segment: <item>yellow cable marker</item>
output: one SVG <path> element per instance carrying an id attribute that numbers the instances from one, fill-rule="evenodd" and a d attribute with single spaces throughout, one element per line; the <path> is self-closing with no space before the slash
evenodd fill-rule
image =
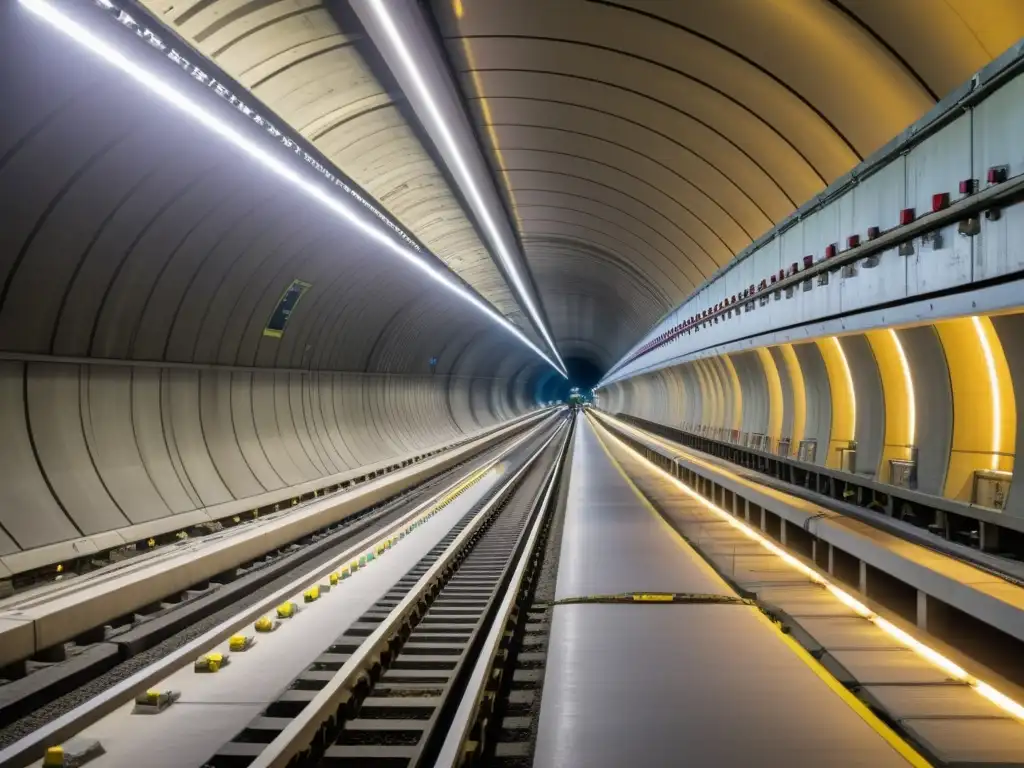
<path id="1" fill-rule="evenodd" d="M 214 652 L 204 655 L 195 661 L 194 666 L 194 671 L 198 673 L 214 673 L 229 663 L 229 657 L 223 654 Z"/>
<path id="2" fill-rule="evenodd" d="M 306 590 L 303 595 L 305 603 L 312 603 L 320 598 L 320 590 L 319 586 L 315 586 Z"/>
<path id="3" fill-rule="evenodd" d="M 287 602 L 277 607 L 277 616 L 282 619 L 292 618 L 298 610 L 298 606 L 293 602 Z"/>
<path id="4" fill-rule="evenodd" d="M 329 582 L 331 586 L 336 586 L 339 581 L 339 576 L 337 572 L 332 572 L 329 576 Z"/>
<path id="5" fill-rule="evenodd" d="M 272 632 L 278 628 L 280 623 L 272 620 L 268 617 L 264 616 L 256 620 L 253 628 L 258 632 L 267 633 Z"/>
<path id="6" fill-rule="evenodd" d="M 243 652 L 251 648 L 255 641 L 253 637 L 242 635 L 234 635 L 229 640 L 229 649 L 233 652 Z"/>

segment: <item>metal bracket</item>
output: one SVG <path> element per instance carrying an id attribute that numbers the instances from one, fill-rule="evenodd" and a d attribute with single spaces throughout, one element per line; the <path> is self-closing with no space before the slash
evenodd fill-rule
<path id="1" fill-rule="evenodd" d="M 958 233 L 963 236 L 972 237 L 980 234 L 980 217 L 976 216 L 963 220 L 958 223 Z"/>

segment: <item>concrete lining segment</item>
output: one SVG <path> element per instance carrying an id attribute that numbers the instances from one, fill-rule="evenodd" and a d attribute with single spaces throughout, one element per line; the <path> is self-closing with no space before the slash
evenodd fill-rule
<path id="1" fill-rule="evenodd" d="M 201 765 L 277 696 L 444 537 L 451 527 L 494 487 L 502 475 L 493 468 L 488 476 L 468 490 L 394 548 L 311 604 L 303 604 L 300 590 L 291 599 L 301 607 L 298 614 L 272 633 L 257 635 L 257 644 L 247 652 L 230 654 L 230 664 L 215 674 L 196 674 L 188 664 L 153 686 L 161 690 L 181 690 L 182 700 L 157 717 L 131 716 L 132 704 L 125 705 L 85 730 L 86 735 L 100 740 L 107 753 L 93 763 L 97 768 L 144 764 L 153 768 L 177 768 L 188 765 Z M 209 650 L 229 654 L 227 641 Z M 246 634 L 253 634 L 251 627 L 239 630 Z"/>
<path id="2" fill-rule="evenodd" d="M 896 536 L 780 491 L 756 484 L 731 471 L 718 467 L 681 446 L 678 451 L 670 451 L 664 446 L 646 437 L 641 430 L 628 433 L 645 441 L 652 450 L 667 456 L 674 456 L 680 465 L 770 512 L 797 527 L 804 528 L 816 537 L 903 582 L 1020 640 L 1024 640 L 1024 590 L 993 574 L 909 542 Z M 600 413 L 597 418 L 619 430 L 619 424 Z"/>
<path id="3" fill-rule="evenodd" d="M 0 617 L 0 665 L 17 661 L 72 638 L 91 628 L 236 567 L 399 493 L 497 443 L 523 424 L 516 422 L 484 437 L 440 455 L 363 484 L 347 492 L 317 501 L 297 510 L 190 543 L 129 566 L 124 578 L 109 576 L 109 571 L 97 571 L 92 579 L 85 577 L 70 581 L 57 597 L 36 605 L 11 606 Z"/>
<path id="4" fill-rule="evenodd" d="M 21 573 L 94 554 L 200 524 L 212 522 L 274 503 L 289 501 L 294 498 L 338 484 L 376 473 L 407 461 L 414 461 L 426 455 L 428 450 L 391 457 L 349 470 L 252 497 L 222 503 L 121 528 L 11 554 L 0 558 L 0 575 Z M 485 428 L 433 447 L 430 451 L 443 451 L 470 444 L 489 435 L 499 433 L 516 424 L 526 423 L 539 416 L 534 412 L 525 416 L 519 417 L 497 428 Z"/>

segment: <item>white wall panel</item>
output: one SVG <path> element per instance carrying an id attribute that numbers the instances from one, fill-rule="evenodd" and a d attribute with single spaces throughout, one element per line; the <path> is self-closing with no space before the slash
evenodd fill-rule
<path id="1" fill-rule="evenodd" d="M 204 435 L 200 412 L 200 377 L 199 372 L 173 369 L 165 372 L 164 387 L 168 394 L 169 410 L 169 420 L 173 427 L 173 442 L 176 447 L 184 468 L 204 507 L 231 500 L 230 493 L 214 464 Z"/>
<path id="2" fill-rule="evenodd" d="M 205 445 L 208 449 L 219 478 L 223 481 L 232 497 L 239 498 L 256 495 L 266 490 L 253 473 L 240 449 L 239 440 L 235 430 L 231 404 L 232 394 L 231 388 L 232 374 L 228 371 L 210 371 L 201 373 L 199 377 L 200 393 L 200 414 Z"/>
<path id="3" fill-rule="evenodd" d="M 987 169 L 1006 165 L 1009 178 L 1024 173 L 1024 144 L 1021 140 L 1021 127 L 1024 123 L 1024 78 L 1018 77 L 977 106 L 973 112 L 973 165 L 975 177 L 985 186 Z M 1003 210 L 1000 218 L 994 222 L 981 218 L 982 232 L 975 240 L 974 280 L 981 280 L 1024 269 L 1024 206 L 1017 205 Z"/>
<path id="4" fill-rule="evenodd" d="M 949 193 L 952 200 L 957 198 L 959 181 L 972 178 L 971 119 L 969 113 L 955 121 L 913 149 L 906 158 L 907 180 L 907 206 L 915 208 L 918 216 L 931 212 L 933 193 Z M 958 235 L 954 225 L 940 229 L 941 243 L 930 242 L 925 243 L 919 238 L 914 242 L 915 254 L 908 258 L 908 288 L 913 293 L 925 293 L 967 283 L 972 280 L 973 238 Z"/>
<path id="5" fill-rule="evenodd" d="M 233 432 L 246 463 L 265 490 L 275 490 L 285 486 L 285 482 L 275 469 L 268 456 L 265 448 L 258 435 L 254 415 L 253 393 L 254 385 L 254 374 L 246 372 L 233 372 L 231 376 L 231 408 Z"/>
<path id="6" fill-rule="evenodd" d="M 287 374 L 286 377 L 279 377 L 277 381 L 279 385 L 286 382 L 287 388 L 287 408 L 291 423 L 305 454 L 313 466 L 316 476 L 323 476 L 338 471 L 335 467 L 329 466 L 318 448 L 315 438 L 305 418 L 306 411 L 302 389 L 306 381 L 304 377 L 298 374 Z"/>
<path id="7" fill-rule="evenodd" d="M 276 373 L 126 366 L 32 363 L 26 384 L 23 364 L 0 361 L 0 427 L 5 437 L 0 446 L 0 553 L 70 541 L 86 535 L 202 509 L 213 504 L 252 500 L 252 506 L 261 506 L 269 492 L 423 452 L 495 423 L 495 411 L 513 413 L 505 382 L 500 379 L 398 374 Z M 461 413 L 458 425 L 451 419 L 447 399 Z M 317 470 L 306 450 L 311 450 L 327 469 Z M 25 421 L 27 391 L 32 425 Z M 281 422 L 289 433 L 287 445 L 281 436 Z M 480 418 L 470 418 L 470 399 Z M 361 453 L 357 462 L 352 445 Z"/>
<path id="8" fill-rule="evenodd" d="M 1015 403 L 1016 423 L 1013 427 L 1015 436 L 1013 443 L 1015 451 L 1019 449 L 1024 431 L 1024 392 L 1024 313 L 991 318 L 996 330 L 1009 368 Z M 1008 514 L 1024 517 L 1024 492 L 1021 479 L 1023 473 L 1017 472 L 1014 476 L 1004 510 Z M 1010 445 L 1010 441 L 1004 441 L 1004 446 Z"/>
<path id="9" fill-rule="evenodd" d="M 28 411 L 37 454 L 57 498 L 70 518 L 84 534 L 98 533 L 126 525 L 129 521 L 117 506 L 104 487 L 94 467 L 83 433 L 80 407 L 78 367 L 72 365 L 40 366 L 29 364 L 27 372 Z"/>
<path id="10" fill-rule="evenodd" d="M 341 435 L 355 458 L 357 466 L 369 465 L 372 452 L 366 422 L 365 410 L 362 405 L 361 388 L 362 377 L 339 375 L 333 390 L 336 419 L 341 427 Z"/>
<path id="11" fill-rule="evenodd" d="M 837 204 L 840 211 L 840 248 L 845 250 L 848 236 L 859 235 L 862 242 L 866 242 L 869 227 L 876 226 L 883 232 L 898 226 L 900 210 L 906 206 L 906 174 L 904 158 L 901 157 L 860 182 L 853 190 L 842 197 Z M 879 263 L 874 267 L 866 268 L 864 259 L 856 263 L 854 277 L 840 277 L 840 306 L 842 311 L 847 312 L 903 298 L 907 295 L 907 258 L 899 255 L 897 249 L 893 248 L 875 255 Z"/>
<path id="12" fill-rule="evenodd" d="M 324 415 L 322 407 L 320 382 L 322 377 L 318 374 L 310 374 L 307 384 L 303 389 L 307 423 L 313 431 L 320 448 L 328 460 L 329 466 L 335 467 L 334 471 L 342 471 L 349 468 L 350 464 L 339 452 L 331 437 Z"/>
<path id="13" fill-rule="evenodd" d="M 856 397 L 856 438 L 857 442 L 856 473 L 875 478 L 878 473 L 885 437 L 886 420 L 885 415 L 886 405 L 878 365 L 866 337 L 862 335 L 844 336 L 840 341 L 848 363 Z M 880 481 L 888 479 L 888 467 L 883 467 Z"/>
<path id="14" fill-rule="evenodd" d="M 84 432 L 97 469 L 108 491 L 131 522 L 138 523 L 169 515 L 172 511 L 159 491 L 154 478 L 150 476 L 140 450 L 140 434 L 134 425 L 132 402 L 133 381 L 131 368 L 93 367 L 80 370 L 88 388 L 88 410 L 83 413 Z M 181 501 L 183 508 L 190 506 L 185 496 Z"/>
<path id="15" fill-rule="evenodd" d="M 805 439 L 817 439 L 816 463 L 825 465 L 829 446 L 832 413 L 831 402 L 831 391 L 824 361 L 816 344 L 810 343 L 793 345 L 804 379 L 806 404 Z"/>
<path id="16" fill-rule="evenodd" d="M 252 405 L 257 435 L 271 465 L 287 486 L 295 485 L 305 480 L 306 476 L 295 463 L 281 436 L 274 401 L 275 375 L 267 373 L 254 373 L 253 378 Z"/>
<path id="17" fill-rule="evenodd" d="M 290 405 L 290 376 L 286 373 L 279 373 L 272 376 L 274 417 L 278 429 L 278 433 L 292 463 L 299 471 L 303 480 L 309 480 L 320 475 L 315 467 L 301 441 L 297 432 Z"/>
<path id="18" fill-rule="evenodd" d="M 768 350 L 771 355 L 779 376 L 782 398 L 782 413 L 780 437 L 795 439 L 793 432 L 795 419 L 795 404 L 794 383 L 791 376 L 790 371 L 782 352 L 778 347 L 773 347 Z"/>
<path id="19" fill-rule="evenodd" d="M 916 423 L 916 441 L 918 448 L 918 487 L 922 492 L 942 495 L 952 445 L 953 429 L 953 397 L 949 371 L 943 347 L 933 326 L 922 326 L 898 331 L 913 377 Z"/>
<path id="20" fill-rule="evenodd" d="M 0 523 L 21 548 L 37 547 L 57 539 L 70 539 L 82 534 L 64 512 L 50 491 L 33 453 L 33 448 L 26 421 L 24 366 L 20 363 L 0 362 L 0 435 L 0 470 L 3 480 L 0 490 L 4 496 L 0 507 Z"/>
<path id="21" fill-rule="evenodd" d="M 166 390 L 163 372 L 156 369 L 139 368 L 132 371 L 132 416 L 140 452 L 148 473 L 168 507 L 176 514 L 201 506 L 201 502 L 184 471 L 173 440 L 173 428 L 169 420 L 168 394 Z"/>
<path id="22" fill-rule="evenodd" d="M 750 352 L 731 356 L 740 380 L 742 396 L 742 418 L 741 431 L 751 433 L 766 434 L 769 422 L 769 398 L 766 378 L 760 361 L 754 353 Z"/>

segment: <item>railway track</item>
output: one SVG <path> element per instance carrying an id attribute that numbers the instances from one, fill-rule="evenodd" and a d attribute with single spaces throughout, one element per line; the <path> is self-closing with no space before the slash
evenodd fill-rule
<path id="1" fill-rule="evenodd" d="M 567 445 L 569 428 L 553 432 L 539 449 L 492 494 L 464 515 L 441 540 L 295 680 L 291 687 L 215 755 L 208 765 L 213 767 L 302 765 L 335 766 L 421 766 L 437 764 L 450 752 L 459 764 L 480 728 L 479 703 L 503 640 L 512 609 L 524 586 L 524 578 L 536 556 Z M 454 743 L 450 734 L 466 736 Z"/>
<path id="2" fill-rule="evenodd" d="M 63 645 L 61 661 L 29 661 L 20 676 L 0 680 L 0 729 L 0 747 L 45 721 L 39 710 L 59 703 L 59 698 L 88 685 L 98 688 L 100 678 L 142 654 L 185 633 L 226 608 L 258 597 L 259 592 L 274 584 L 307 573 L 335 556 L 359 535 L 385 527 L 409 509 L 442 492 L 447 487 L 503 454 L 506 448 L 499 445 L 443 471 L 419 485 L 387 501 L 350 516 L 239 567 L 236 572 L 171 595 L 160 602 L 102 626 Z M 58 598 L 95 584 L 97 579 L 117 579 L 128 563 L 91 576 L 63 581 L 39 596 L 26 596 L 6 601 L 5 608 L 14 609 L 42 600 Z M 18 723 L 24 717 L 28 722 Z"/>
<path id="3" fill-rule="evenodd" d="M 431 506 L 443 507 L 488 469 L 506 462 L 513 466 L 522 462 L 541 438 L 549 439 L 553 430 L 551 421 L 487 453 L 481 460 L 472 462 L 473 469 L 467 472 L 464 464 L 453 485 L 451 471 L 421 487 L 422 492 L 409 495 L 396 504 L 389 504 L 364 520 L 362 526 L 337 541 L 336 546 L 322 548 L 317 558 L 302 558 L 302 549 L 290 553 L 297 566 L 287 573 L 289 583 L 268 597 L 265 593 L 258 593 L 259 605 L 239 604 L 243 609 L 229 620 L 221 622 L 202 635 L 107 688 L 69 712 L 61 714 L 1 752 L 0 761 L 4 764 L 26 764 L 42 755 L 47 748 L 63 742 L 115 710 L 177 667 L 189 666 L 202 649 L 224 639 L 259 613 L 273 610 L 274 602 L 301 581 L 323 579 L 331 569 L 337 569 L 353 546 L 351 542 L 359 531 L 370 531 L 369 535 L 354 547 L 365 546 L 370 539 L 383 535 L 397 540 L 395 532 L 411 518 L 410 507 L 420 511 Z M 426 495 L 428 502 L 416 505 Z M 306 567 L 297 567 L 304 559 Z M 460 490 L 451 494 L 452 487 Z M 435 493 L 440 485 L 441 494 Z"/>

